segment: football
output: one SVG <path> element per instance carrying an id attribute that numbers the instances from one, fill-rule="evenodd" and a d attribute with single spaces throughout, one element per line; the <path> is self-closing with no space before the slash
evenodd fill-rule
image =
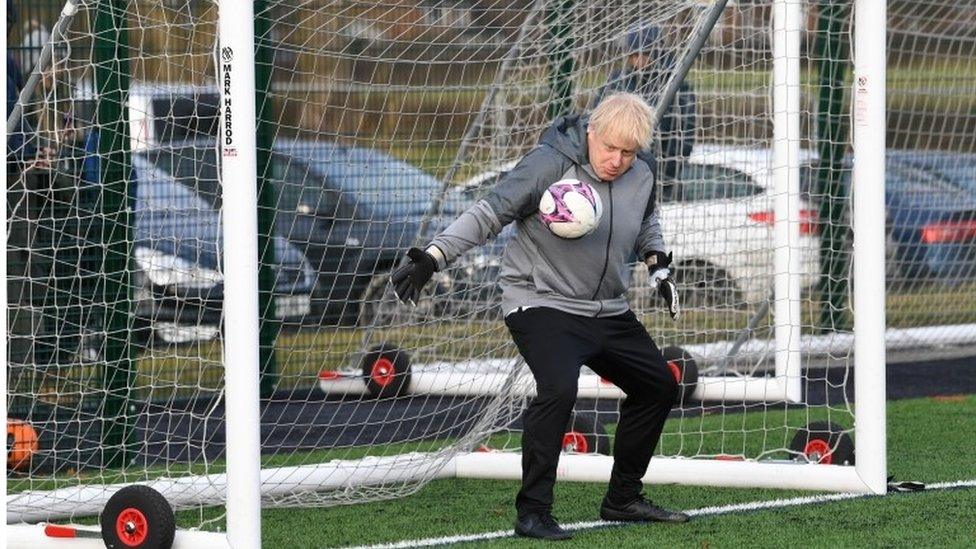
<path id="1" fill-rule="evenodd" d="M 540 199 L 539 212 L 541 220 L 554 235 L 567 239 L 578 239 L 592 232 L 599 224 L 602 214 L 602 203 L 598 193 L 587 183 L 573 179 L 563 179 L 549 186 Z"/>
<path id="2" fill-rule="evenodd" d="M 24 471 L 29 469 L 33 456 L 39 451 L 38 434 L 29 422 L 16 419 L 7 419 L 7 468 L 11 470 Z"/>

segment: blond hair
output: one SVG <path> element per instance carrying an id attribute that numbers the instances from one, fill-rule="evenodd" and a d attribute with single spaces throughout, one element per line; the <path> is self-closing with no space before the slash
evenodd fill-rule
<path id="1" fill-rule="evenodd" d="M 603 99 L 592 113 L 589 120 L 589 129 L 602 136 L 628 140 L 636 145 L 639 150 L 647 149 L 651 143 L 654 118 L 653 112 L 650 107 L 640 96 L 630 93 L 620 92 Z"/>

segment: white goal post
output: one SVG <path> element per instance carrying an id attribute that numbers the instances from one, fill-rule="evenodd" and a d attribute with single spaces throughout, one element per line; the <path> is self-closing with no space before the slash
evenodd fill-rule
<path id="1" fill-rule="evenodd" d="M 225 330 L 224 365 L 235 370 L 225 377 L 227 416 L 227 537 L 231 547 L 256 548 L 261 547 L 261 493 L 260 386 L 258 275 L 259 271 L 258 224 L 257 146 L 256 142 L 254 3 L 229 0 L 219 2 L 219 45 L 218 59 L 221 88 L 220 132 L 221 180 L 227 183 L 223 188 L 223 234 L 226 275 L 224 308 L 229 319 Z"/>

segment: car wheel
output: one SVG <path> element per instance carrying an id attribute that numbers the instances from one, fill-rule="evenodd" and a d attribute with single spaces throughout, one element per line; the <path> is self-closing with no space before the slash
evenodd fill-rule
<path id="1" fill-rule="evenodd" d="M 449 296 L 450 282 L 445 282 L 446 276 L 440 273 L 435 273 L 435 278 L 425 288 L 415 306 L 404 306 L 398 300 L 389 281 L 390 277 L 389 269 L 373 276 L 362 295 L 358 316 L 358 325 L 365 327 L 369 326 L 382 327 L 409 322 L 420 322 L 447 318 L 455 314 L 458 307 L 456 301 Z"/>
<path id="2" fill-rule="evenodd" d="M 674 377 L 679 386 L 679 394 L 674 406 L 679 407 L 683 406 L 689 403 L 697 386 L 699 375 L 697 365 L 694 359 L 685 349 L 675 346 L 669 346 L 662 350 L 667 366 L 670 372 Z"/>
<path id="3" fill-rule="evenodd" d="M 741 293 L 730 276 L 725 270 L 707 263 L 693 262 L 678 265 L 674 270 L 674 276 L 682 302 L 685 308 L 691 309 L 710 308 L 735 308 L 742 303 Z"/>

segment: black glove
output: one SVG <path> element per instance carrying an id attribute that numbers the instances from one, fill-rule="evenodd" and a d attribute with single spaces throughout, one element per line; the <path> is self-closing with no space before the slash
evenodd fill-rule
<path id="1" fill-rule="evenodd" d="M 652 251 L 645 255 L 644 261 L 649 271 L 652 275 L 657 271 L 661 269 L 667 269 L 673 261 L 673 252 L 665 254 L 664 252 L 656 251 Z"/>
<path id="2" fill-rule="evenodd" d="M 673 261 L 673 252 L 666 254 L 663 252 L 652 252 L 645 256 L 645 262 L 649 271 L 651 286 L 657 289 L 659 293 L 665 301 L 667 305 L 669 313 L 673 320 L 677 320 L 680 312 L 679 298 L 673 275 L 669 267 Z"/>
<path id="3" fill-rule="evenodd" d="M 407 255 L 409 261 L 392 272 L 391 279 L 395 294 L 401 302 L 415 305 L 421 291 L 437 269 L 437 263 L 433 256 L 419 248 L 413 247 L 408 250 Z"/>

